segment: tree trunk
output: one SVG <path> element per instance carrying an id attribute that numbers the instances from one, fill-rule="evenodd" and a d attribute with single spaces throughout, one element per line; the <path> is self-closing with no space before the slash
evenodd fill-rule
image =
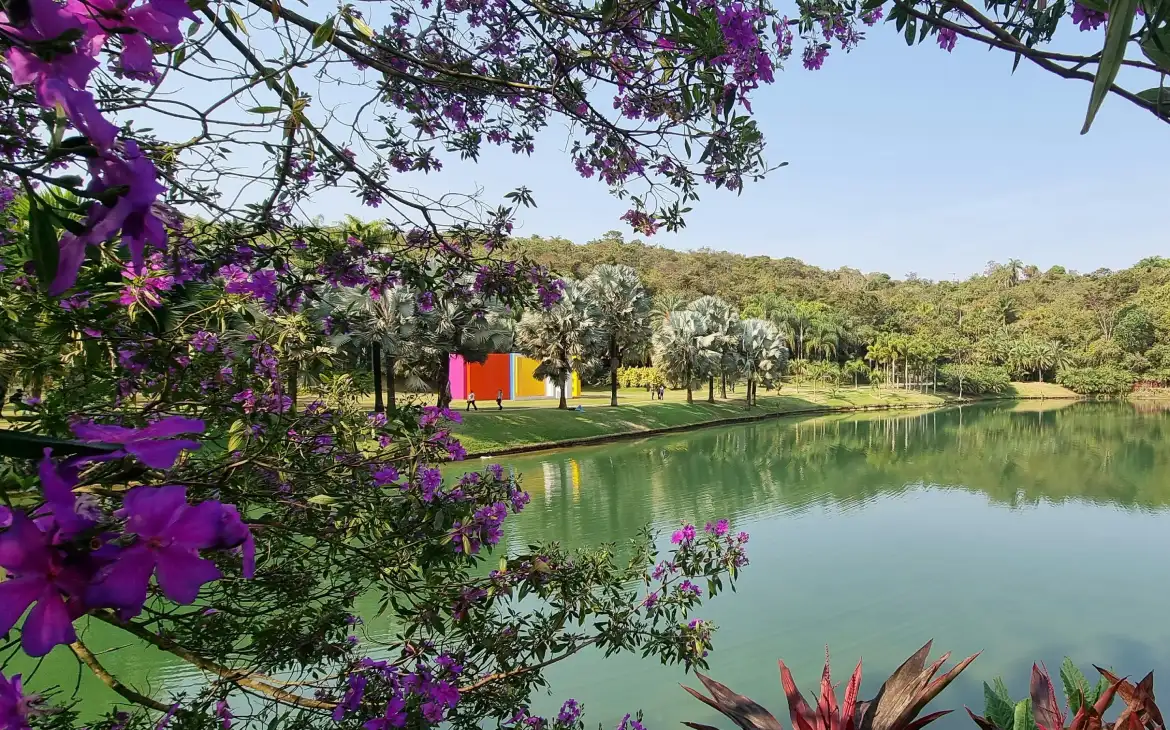
<path id="1" fill-rule="evenodd" d="M 615 408 L 618 404 L 618 359 L 616 353 L 616 339 L 611 336 L 609 354 L 611 397 L 610 406 Z"/>
<path id="2" fill-rule="evenodd" d="M 374 408 L 375 413 L 380 413 L 384 412 L 382 384 L 382 360 L 380 343 L 374 342 L 372 345 L 372 353 L 371 357 L 373 370 L 373 377 L 375 401 Z"/>
<path id="3" fill-rule="evenodd" d="M 691 373 L 689 365 L 684 370 L 684 376 L 686 381 L 687 401 L 688 404 L 693 404 L 692 382 Z"/>
<path id="4" fill-rule="evenodd" d="M 566 394 L 571 380 L 571 374 L 568 374 L 563 377 L 560 392 L 558 408 L 563 410 L 567 409 L 567 398 Z"/>
<path id="5" fill-rule="evenodd" d="M 438 385 L 438 395 L 437 404 L 439 408 L 449 407 L 452 399 L 450 387 L 450 356 L 447 352 L 442 354 L 442 363 L 440 369 L 440 382 Z"/>
<path id="6" fill-rule="evenodd" d="M 297 411 L 298 388 L 299 374 L 299 364 L 295 359 L 290 362 L 287 387 L 287 394 L 290 399 L 290 414 L 295 415 Z"/>
<path id="7" fill-rule="evenodd" d="M 905 389 L 909 390 L 909 371 L 908 367 L 909 363 L 909 358 L 907 357 L 904 361 L 904 385 Z"/>
<path id="8" fill-rule="evenodd" d="M 386 406 L 389 411 L 396 411 L 396 392 L 395 379 L 396 357 L 392 356 L 385 356 L 385 363 Z"/>
<path id="9" fill-rule="evenodd" d="M 712 375 L 709 379 L 709 390 L 708 403 L 715 403 L 714 386 L 714 378 Z"/>
<path id="10" fill-rule="evenodd" d="M 725 401 L 727 398 L 727 382 L 726 373 L 721 372 L 721 398 Z"/>
<path id="11" fill-rule="evenodd" d="M 1037 374 L 1038 372 L 1038 382 L 1042 383 L 1044 382 L 1043 377 L 1043 372 L 1042 367 L 1038 367 Z"/>

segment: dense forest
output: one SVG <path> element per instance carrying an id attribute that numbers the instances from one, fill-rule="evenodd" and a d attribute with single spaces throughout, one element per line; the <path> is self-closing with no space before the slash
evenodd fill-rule
<path id="1" fill-rule="evenodd" d="M 1153 256 L 1119 272 L 1106 269 L 1081 274 L 1056 265 L 1044 271 L 1020 261 L 990 262 L 985 271 L 962 281 L 929 281 L 912 275 L 900 280 L 883 273 L 864 273 L 851 267 L 827 271 L 792 258 L 751 257 L 707 249 L 685 252 L 625 239 L 616 231 L 581 246 L 560 238 L 529 237 L 515 240 L 524 254 L 564 276 L 583 277 L 597 264 L 623 264 L 633 267 L 655 298 L 657 311 L 668 312 L 701 295 L 715 295 L 735 305 L 741 315 L 776 320 L 788 333 L 794 366 L 818 360 L 843 364 L 862 358 L 879 369 L 925 362 L 934 367 L 1003 369 L 1012 379 L 1056 379 L 1082 392 L 1119 392 L 1137 384 L 1164 385 L 1170 381 L 1170 259 Z"/>

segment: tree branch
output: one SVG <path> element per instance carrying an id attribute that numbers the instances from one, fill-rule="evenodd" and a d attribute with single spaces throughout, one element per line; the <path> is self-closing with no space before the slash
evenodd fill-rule
<path id="1" fill-rule="evenodd" d="M 150 697 L 142 694 L 124 684 L 105 669 L 94 655 L 83 642 L 79 639 L 68 646 L 80 662 L 84 664 L 108 687 L 126 700 L 149 708 L 164 713 L 169 711 L 169 706 Z"/>

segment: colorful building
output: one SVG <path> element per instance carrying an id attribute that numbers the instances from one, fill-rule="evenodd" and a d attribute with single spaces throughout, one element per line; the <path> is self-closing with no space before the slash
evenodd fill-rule
<path id="1" fill-rule="evenodd" d="M 514 353 L 508 354 L 489 354 L 485 363 L 467 363 L 462 356 L 451 355 L 449 386 L 453 399 L 465 400 L 468 394 L 474 392 L 478 400 L 484 402 L 494 400 L 498 391 L 503 391 L 505 401 L 538 398 L 559 398 L 560 383 L 554 383 L 549 379 L 538 379 L 533 376 L 539 361 Z M 567 397 L 579 397 L 581 390 L 579 375 L 572 373 L 571 390 Z"/>

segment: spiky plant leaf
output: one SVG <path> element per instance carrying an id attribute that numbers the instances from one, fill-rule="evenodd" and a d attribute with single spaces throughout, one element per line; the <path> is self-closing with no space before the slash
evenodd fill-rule
<path id="1" fill-rule="evenodd" d="M 1006 730 L 1013 730 L 1014 718 L 1014 708 L 1011 699 L 1006 693 L 1006 687 L 1001 679 L 997 678 L 994 687 L 984 682 L 985 716 L 997 727 Z"/>
<path id="2" fill-rule="evenodd" d="M 1013 730 L 1036 730 L 1036 727 L 1033 716 L 1030 699 L 1024 699 L 1015 704 L 1014 715 L 1012 726 Z"/>
<path id="3" fill-rule="evenodd" d="M 1072 661 L 1069 657 L 1065 657 L 1060 668 L 1060 675 L 1070 712 L 1073 716 L 1079 710 L 1082 695 L 1087 698 L 1090 703 L 1094 703 L 1105 686 L 1099 683 L 1097 689 L 1091 688 L 1086 677 Z"/>

